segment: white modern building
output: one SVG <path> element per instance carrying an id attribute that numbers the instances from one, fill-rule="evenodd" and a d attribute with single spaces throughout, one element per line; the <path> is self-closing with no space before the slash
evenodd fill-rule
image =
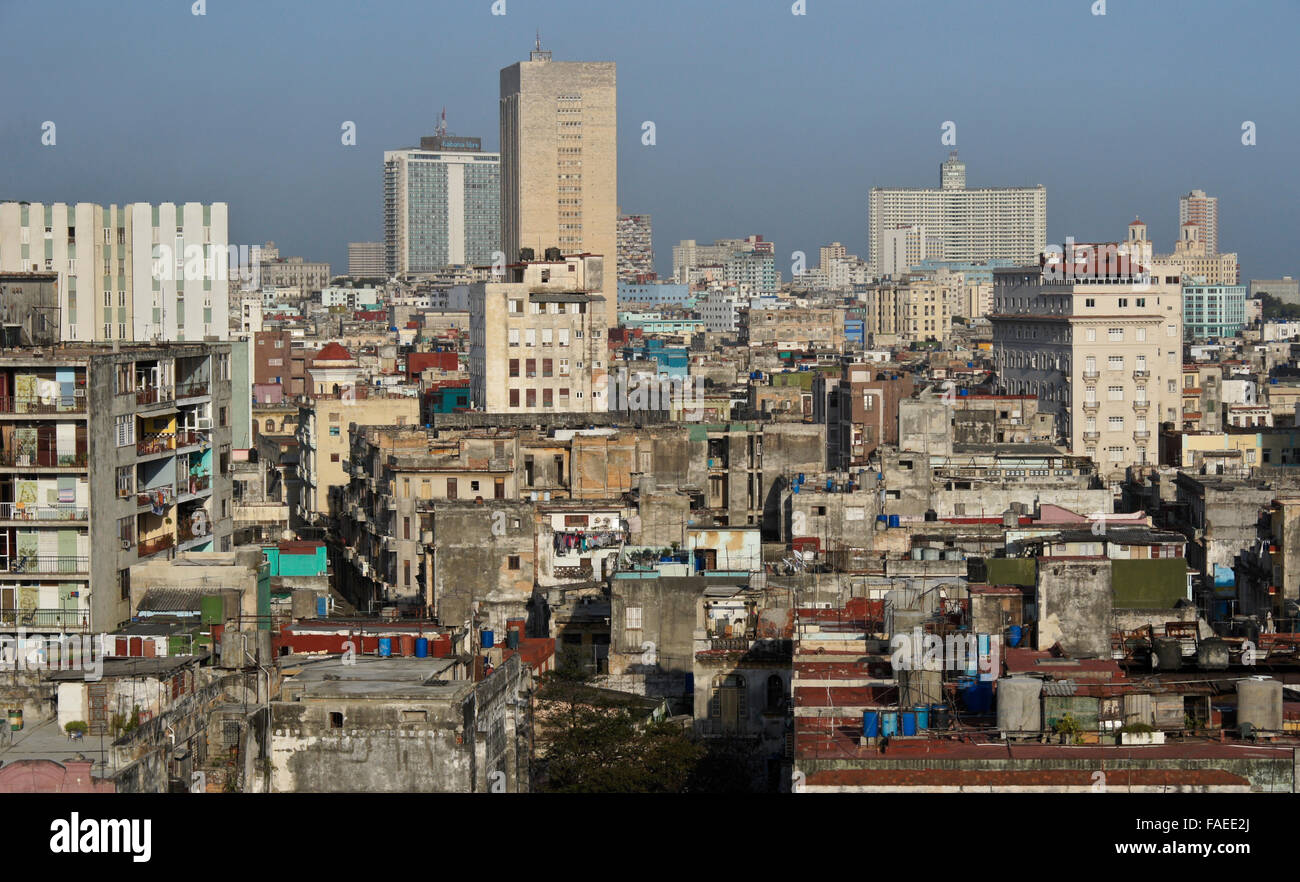
<path id="1" fill-rule="evenodd" d="M 248 248 L 242 250 L 227 241 L 227 204 L 173 203 L 116 205 L 0 202 L 0 271 L 56 272 L 59 276 L 61 338 L 70 341 L 184 342 L 208 338 L 229 339 L 229 284 L 232 276 L 252 275 L 256 259 Z"/>
<path id="2" fill-rule="evenodd" d="M 1046 188 L 1042 186 L 1014 188 L 967 188 L 965 165 L 958 160 L 955 151 L 941 166 L 941 188 L 871 188 L 869 200 L 869 238 L 872 262 L 883 276 L 887 274 L 881 262 L 887 250 L 886 233 L 891 230 L 921 228 L 921 235 L 937 242 L 942 253 L 926 255 L 956 261 L 969 261 L 1006 258 L 1026 263 L 1033 263 L 1046 247 L 1047 223 Z"/>
<path id="3" fill-rule="evenodd" d="M 481 139 L 444 135 L 421 138 L 421 147 L 386 151 L 384 155 L 384 183 L 385 269 L 389 275 L 432 273 L 454 265 L 491 265 L 500 247 L 500 154 L 481 151 Z"/>

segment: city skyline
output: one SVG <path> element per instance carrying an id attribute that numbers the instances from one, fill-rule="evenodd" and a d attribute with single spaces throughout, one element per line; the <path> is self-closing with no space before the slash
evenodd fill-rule
<path id="1" fill-rule="evenodd" d="M 399 34 L 344 3 L 257 9 L 259 29 L 245 27 L 255 7 L 232 0 L 196 15 L 150 3 L 110 13 L 120 31 L 157 35 L 153 55 L 125 51 L 111 72 L 125 88 L 110 110 L 73 83 L 105 73 L 93 57 L 47 70 L 48 89 L 18 93 L 0 131 L 0 145 L 11 162 L 0 197 L 9 200 L 115 203 L 184 200 L 230 203 L 232 240 L 251 243 L 274 238 L 288 252 L 345 267 L 347 242 L 382 239 L 382 204 L 376 193 L 384 154 L 433 129 L 444 105 L 452 132 L 483 138 L 484 150 L 498 150 L 498 72 L 531 49 L 537 31 L 557 60 L 609 60 L 619 64 L 619 200 L 624 212 L 654 215 L 656 270 L 665 277 L 673 243 L 760 234 L 778 245 L 778 266 L 788 278 L 791 253 L 838 241 L 865 257 L 869 188 L 932 186 L 935 166 L 953 145 L 941 143 L 944 122 L 955 122 L 956 147 L 974 171 L 969 186 L 1046 186 L 1049 192 L 1048 242 L 1118 240 L 1134 215 L 1146 220 L 1158 251 L 1170 249 L 1178 236 L 1178 198 L 1197 188 L 1220 199 L 1221 250 L 1240 253 L 1244 279 L 1296 274 L 1285 236 L 1286 209 L 1298 194 L 1286 172 L 1287 148 L 1300 134 L 1300 123 L 1282 89 L 1296 65 L 1283 50 L 1300 12 L 1283 3 L 1253 3 L 1261 15 L 1245 15 L 1215 3 L 1151 4 L 1091 16 L 1087 3 L 1036 8 L 1017 2 L 865 11 L 855 4 L 821 0 L 796 17 L 786 2 L 762 11 L 724 0 L 695 11 L 691 19 L 716 38 L 709 43 L 679 28 L 686 4 L 613 11 L 601 4 L 510 2 L 507 16 L 492 16 L 489 3 L 435 9 L 392 3 L 413 25 Z M 1211 92 L 1179 89 L 1180 45 L 1210 36 L 1258 49 L 1249 70 L 1238 69 L 1228 53 L 1200 57 Z M 1075 41 L 1080 52 L 1102 49 L 1126 57 L 1125 70 L 1057 72 L 1059 42 L 1032 38 L 1050 32 Z M 72 4 L 65 24 L 69 49 L 89 50 L 111 15 L 94 4 Z M 847 51 L 856 37 L 930 31 L 935 47 L 923 69 L 898 78 L 915 45 L 879 38 L 868 53 Z M 0 19 L 13 34 L 38 26 L 41 5 L 10 3 L 0 8 Z M 232 40 L 245 41 L 258 61 L 205 78 Z M 1017 39 L 1018 52 L 981 71 L 990 40 Z M 355 51 L 349 64 L 316 49 L 320 39 L 345 36 Z M 190 125 L 167 124 L 158 107 L 202 107 Z M 1110 89 L 1132 110 L 1117 117 L 1108 109 Z M 356 124 L 356 146 L 339 143 L 344 121 Z M 19 46 L 14 62 L 30 68 L 35 47 Z M 58 126 L 55 146 L 40 143 L 46 120 Z M 1246 120 L 1258 128 L 1254 147 L 1240 143 Z M 654 122 L 654 146 L 643 145 L 643 122 Z M 164 82 L 152 75 L 154 63 L 177 72 Z M 406 51 L 434 35 L 413 60 Z"/>

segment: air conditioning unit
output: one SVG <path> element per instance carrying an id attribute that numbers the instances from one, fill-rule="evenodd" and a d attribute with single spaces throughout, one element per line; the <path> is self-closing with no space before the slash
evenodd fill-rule
<path id="1" fill-rule="evenodd" d="M 74 397 L 79 398 L 84 398 L 86 393 L 85 388 L 76 388 L 74 391 Z"/>
<path id="2" fill-rule="evenodd" d="M 212 430 L 212 421 L 211 417 L 197 417 L 197 426 L 199 430 Z"/>
<path id="3" fill-rule="evenodd" d="M 132 546 L 131 540 L 127 539 L 122 539 L 121 541 L 123 550 L 129 550 Z"/>

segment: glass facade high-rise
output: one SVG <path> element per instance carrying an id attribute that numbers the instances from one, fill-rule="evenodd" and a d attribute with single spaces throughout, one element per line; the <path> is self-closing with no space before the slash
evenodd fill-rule
<path id="1" fill-rule="evenodd" d="M 500 155 L 480 151 L 478 139 L 445 136 L 423 139 L 420 147 L 385 152 L 384 178 L 385 260 L 389 274 L 436 272 L 450 265 L 490 265 L 500 247 Z"/>

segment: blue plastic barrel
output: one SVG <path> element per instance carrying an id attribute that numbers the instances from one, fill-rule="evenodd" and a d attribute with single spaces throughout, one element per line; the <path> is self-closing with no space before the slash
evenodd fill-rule
<path id="1" fill-rule="evenodd" d="M 489 649 L 494 647 L 494 631 L 490 629 L 484 629 L 481 633 L 481 647 L 485 649 Z"/>
<path id="2" fill-rule="evenodd" d="M 1008 642 L 1010 647 L 1018 647 L 1022 638 L 1022 626 L 1014 625 L 1009 627 L 1009 633 Z"/>
<path id="3" fill-rule="evenodd" d="M 877 521 L 883 523 L 887 525 L 888 521 L 887 515 L 882 514 L 877 516 Z"/>
<path id="4" fill-rule="evenodd" d="M 392 638 L 387 637 L 383 637 L 378 639 L 378 653 L 380 657 L 385 658 L 391 657 L 392 651 Z"/>
<path id="5" fill-rule="evenodd" d="M 429 650 L 429 642 L 428 638 L 422 637 L 418 637 L 415 646 L 415 656 L 418 658 L 427 658 Z"/>
<path id="6" fill-rule="evenodd" d="M 876 711 L 863 711 L 863 736 L 869 738 L 874 738 L 878 736 L 879 732 L 879 713 Z"/>
<path id="7" fill-rule="evenodd" d="M 896 736 L 898 733 L 898 721 L 899 713 L 892 711 L 886 711 L 881 714 L 881 732 L 883 736 L 888 737 Z"/>
<path id="8" fill-rule="evenodd" d="M 318 597 L 316 606 L 317 608 L 317 615 L 320 617 L 326 617 L 328 614 L 328 602 L 326 597 Z"/>
<path id="9" fill-rule="evenodd" d="M 917 731 L 917 722 L 915 713 L 911 711 L 905 711 L 900 713 L 902 733 L 905 736 L 915 736 Z"/>
<path id="10" fill-rule="evenodd" d="M 832 478 L 828 478 L 826 482 L 826 491 L 832 491 L 834 487 L 834 482 Z"/>
<path id="11" fill-rule="evenodd" d="M 901 517 L 898 515 L 888 515 L 888 527 L 893 528 L 901 527 Z"/>
<path id="12" fill-rule="evenodd" d="M 913 708 L 915 715 L 918 729 L 929 729 L 929 711 L 927 705 L 918 705 Z"/>

